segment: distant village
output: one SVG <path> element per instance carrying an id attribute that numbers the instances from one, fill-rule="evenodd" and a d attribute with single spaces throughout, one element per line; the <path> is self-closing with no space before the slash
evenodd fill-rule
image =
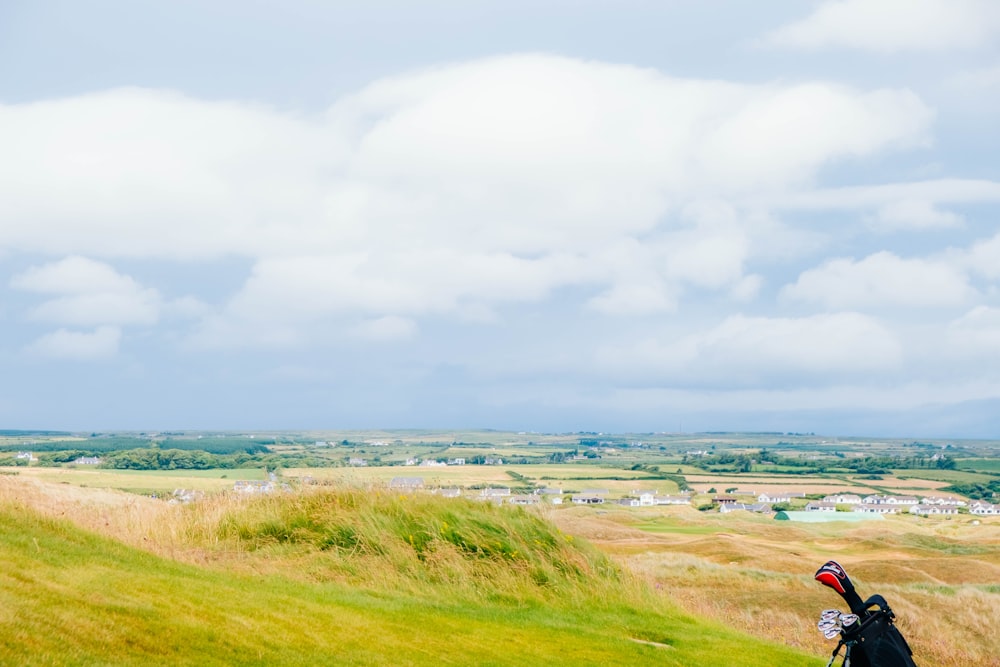
<path id="1" fill-rule="evenodd" d="M 1000 516 L 1000 505 L 980 500 L 968 501 L 952 496 L 857 495 L 848 493 L 829 495 L 817 500 L 808 499 L 804 492 L 767 493 L 730 489 L 726 494 L 712 494 L 707 501 L 702 493 L 698 510 L 713 510 L 725 514 L 738 511 L 773 515 L 779 519 L 806 521 L 857 520 L 906 513 L 924 516 L 948 516 L 963 513 L 980 516 Z M 628 507 L 695 506 L 695 491 L 686 491 L 673 495 L 646 489 L 633 489 L 626 494 L 598 488 L 567 492 L 557 487 L 538 488 L 529 493 L 517 493 L 507 486 L 465 489 L 458 487 L 430 487 L 421 476 L 394 477 L 388 484 L 389 489 L 401 492 L 426 492 L 449 498 L 467 498 L 511 505 L 560 504 L 598 505 L 609 504 Z M 292 483 L 279 479 L 273 471 L 266 480 L 235 480 L 232 491 L 247 496 L 293 490 Z M 467 465 L 465 457 L 439 460 L 412 458 L 406 460 L 404 466 L 426 468 Z M 187 489 L 176 489 L 169 497 L 170 502 L 191 502 L 203 497 L 203 492 Z M 81 456 L 71 463 L 80 466 L 100 466 L 103 459 L 95 456 Z M 486 456 L 474 460 L 479 465 L 505 465 L 501 457 Z M 352 456 L 345 461 L 349 467 L 368 467 L 368 459 Z M 15 458 L 29 464 L 38 460 L 32 452 L 20 451 Z M 310 476 L 293 480 L 302 485 L 317 483 Z M 705 451 L 688 451 L 689 456 L 706 455 Z M 316 441 L 316 446 L 332 446 L 333 443 Z M 373 442 L 370 446 L 388 446 L 386 442 Z"/>
<path id="2" fill-rule="evenodd" d="M 846 513 L 876 518 L 886 515 L 906 513 L 925 516 L 957 515 L 962 510 L 969 514 L 983 516 L 1000 515 L 1000 506 L 979 500 L 970 502 L 951 496 L 934 496 L 858 495 L 846 493 L 825 496 L 821 500 L 805 502 L 806 494 L 798 492 L 754 494 L 735 490 L 732 494 L 711 496 L 711 508 L 723 514 L 740 511 L 776 515 L 778 519 L 799 520 L 847 520 Z M 516 493 L 509 487 L 489 486 L 484 488 L 468 489 L 457 487 L 429 487 L 420 476 L 402 476 L 391 479 L 387 488 L 402 493 L 426 492 L 447 498 L 464 498 L 510 505 L 562 504 L 569 503 L 580 505 L 614 505 L 627 507 L 694 506 L 695 492 L 689 490 L 676 494 L 661 494 L 654 490 L 634 489 L 624 495 L 605 488 L 595 488 L 569 493 L 558 487 L 542 487 L 527 493 Z M 268 494 L 292 490 L 292 486 L 271 473 L 268 480 L 242 480 L 234 482 L 233 492 L 242 495 Z M 174 502 L 189 502 L 202 497 L 200 492 L 177 488 L 170 499 Z M 296 480 L 305 486 L 317 483 L 310 476 Z M 776 510 L 775 506 L 793 506 L 801 508 Z"/>

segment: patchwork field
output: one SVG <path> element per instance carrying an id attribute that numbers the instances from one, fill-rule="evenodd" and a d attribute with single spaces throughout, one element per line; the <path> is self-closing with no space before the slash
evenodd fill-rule
<path id="1" fill-rule="evenodd" d="M 723 475 L 699 473 L 683 475 L 690 487 L 699 493 L 710 493 L 711 488 L 720 493 L 729 488 L 735 488 L 742 492 L 765 493 L 799 492 L 807 494 L 833 494 L 839 492 L 847 492 L 863 495 L 881 493 L 938 493 L 941 488 L 952 482 L 940 479 L 924 479 L 917 476 L 920 472 L 906 471 L 915 476 L 904 479 L 887 475 L 878 480 L 865 479 L 861 476 L 853 475 L 826 476 L 822 475 L 755 475 L 751 474 Z M 956 480 L 961 478 L 959 473 Z"/>
<path id="2" fill-rule="evenodd" d="M 22 467 L 18 468 L 0 468 L 21 477 L 49 482 L 85 487 L 125 490 L 140 493 L 168 493 L 179 488 L 215 492 L 231 489 L 235 480 L 264 480 L 267 473 L 262 469 L 166 470 L 162 471 L 117 470 L 77 467 Z"/>
<path id="3" fill-rule="evenodd" d="M 316 480 L 326 480 L 362 484 L 388 484 L 394 477 L 421 477 L 426 486 L 459 486 L 468 488 L 488 485 L 505 487 L 529 484 L 541 486 L 558 486 L 568 493 L 599 487 L 625 495 L 638 488 L 668 493 L 677 492 L 677 483 L 667 480 L 651 478 L 648 472 L 579 465 L 537 465 L 459 466 L 374 466 L 316 469 L 287 469 L 283 474 L 289 478 L 311 477 Z"/>

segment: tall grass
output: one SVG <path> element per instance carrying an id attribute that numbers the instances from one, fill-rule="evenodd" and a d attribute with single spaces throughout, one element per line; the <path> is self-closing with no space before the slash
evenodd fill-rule
<path id="1" fill-rule="evenodd" d="M 325 490 L 277 497 L 243 498 L 221 496 L 185 507 L 119 496 L 120 506 L 110 510 L 114 495 L 0 481 L 0 575 L 0 665 L 285 665 L 509 665 L 535 663 L 558 665 L 616 665 L 657 664 L 675 667 L 819 666 L 819 659 L 681 613 L 586 542 L 560 531 L 536 512 L 485 504 L 353 489 Z"/>
<path id="2" fill-rule="evenodd" d="M 692 511 L 646 512 L 608 512 L 600 516 L 576 508 L 554 515 L 564 530 L 583 535 L 689 612 L 719 621 L 756 636 L 772 639 L 821 655 L 834 647 L 814 629 L 820 610 L 844 605 L 838 596 L 812 579 L 816 567 L 833 557 L 849 570 L 862 596 L 879 593 L 889 601 L 921 667 L 1000 667 L 1000 636 L 991 629 L 992 620 L 1000 617 L 1000 521 L 971 522 L 897 517 L 873 525 L 793 524 L 753 516 L 707 515 Z"/>
<path id="3" fill-rule="evenodd" d="M 358 489 L 324 489 L 282 497 L 258 497 L 237 502 L 221 497 L 188 508 L 189 544 L 203 545 L 210 559 L 239 553 L 242 565 L 314 581 L 338 581 L 357 586 L 438 594 L 469 599 L 505 599 L 521 601 L 567 600 L 604 594 L 636 595 L 642 588 L 592 546 L 563 533 L 532 511 L 473 501 L 439 498 L 425 494 L 405 495 Z"/>

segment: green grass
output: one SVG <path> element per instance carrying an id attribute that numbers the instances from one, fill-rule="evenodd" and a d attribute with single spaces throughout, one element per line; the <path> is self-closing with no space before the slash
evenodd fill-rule
<path id="1" fill-rule="evenodd" d="M 372 500 L 351 493 L 308 497 L 292 502 L 270 499 L 224 507 L 184 508 L 192 541 L 215 535 L 218 547 L 201 566 L 169 560 L 77 528 L 67 521 L 44 518 L 21 505 L 0 507 L 0 665 L 522 665 L 623 665 L 652 664 L 679 667 L 819 666 L 821 659 L 757 640 L 682 613 L 629 579 L 592 548 L 576 543 L 534 515 L 470 503 L 446 505 L 432 499 L 414 506 L 387 495 Z M 353 582 L 321 574 L 353 568 Z M 435 575 L 452 570 L 475 583 L 466 584 Z M 350 533 L 358 539 L 331 544 L 330 535 Z M 382 538 L 379 548 L 355 548 L 378 536 Z M 531 575 L 540 568 L 550 568 L 548 581 Z"/>
<path id="2" fill-rule="evenodd" d="M 1000 473 L 1000 458 L 972 458 L 970 459 L 961 459 L 957 461 L 957 468 L 964 470 L 968 470 L 992 473 Z"/>
<path id="3" fill-rule="evenodd" d="M 897 478 L 904 479 L 943 481 L 952 483 L 956 482 L 965 483 L 982 483 L 990 481 L 992 477 L 988 475 L 964 470 L 911 469 L 900 469 L 893 471 Z"/>

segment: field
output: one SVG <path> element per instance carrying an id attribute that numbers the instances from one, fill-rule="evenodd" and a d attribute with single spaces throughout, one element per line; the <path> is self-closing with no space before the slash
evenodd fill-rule
<path id="1" fill-rule="evenodd" d="M 724 516 L 700 513 L 688 508 L 617 510 L 597 514 L 587 507 L 550 515 L 563 530 L 582 535 L 649 580 L 692 613 L 712 618 L 757 636 L 775 638 L 788 645 L 801 647 L 819 655 L 833 647 L 814 629 L 818 610 L 843 605 L 837 595 L 811 580 L 813 572 L 827 559 L 836 559 L 847 568 L 863 596 L 878 592 L 889 600 L 921 666 L 954 667 L 1000 665 L 1000 639 L 981 620 L 1000 616 L 1000 519 L 972 520 L 925 519 L 903 516 L 862 524 L 802 524 L 779 522 L 747 514 Z"/>
<path id="2" fill-rule="evenodd" d="M 294 468 L 284 471 L 285 476 L 292 479 L 308 477 L 318 480 L 329 480 L 359 484 L 388 484 L 394 477 L 421 477 L 427 486 L 436 487 L 459 486 L 467 488 L 490 486 L 504 487 L 532 485 L 561 487 L 568 494 L 598 487 L 626 495 L 636 488 L 650 489 L 664 493 L 674 493 L 677 489 L 676 483 L 662 479 L 655 479 L 647 472 L 577 465 L 514 465 L 489 466 L 441 466 L 427 467 L 371 466 L 351 468 L 307 469 Z"/>
<path id="3" fill-rule="evenodd" d="M 78 468 L 53 468 L 27 467 L 14 469 L 8 468 L 6 472 L 15 472 L 20 476 L 56 483 L 69 484 L 82 487 L 113 489 L 142 493 L 159 494 L 169 493 L 178 488 L 190 489 L 208 492 L 216 492 L 232 488 L 234 480 L 262 480 L 267 476 L 263 469 L 225 469 L 157 471 L 117 470 Z"/>
<path id="4" fill-rule="evenodd" d="M 857 476 L 825 476 L 813 475 L 809 476 L 747 475 L 702 475 L 685 475 L 685 479 L 696 490 L 704 494 L 713 487 L 720 492 L 725 488 L 735 487 L 757 493 L 802 492 L 808 494 L 833 494 L 839 492 L 845 492 L 863 495 L 882 493 L 922 492 L 931 494 L 948 485 L 947 481 L 916 478 L 886 478 L 875 481 L 864 479 Z"/>
<path id="5" fill-rule="evenodd" d="M 222 495 L 192 506 L 171 505 L 141 497 L 7 476 L 0 478 L 0 555 L 6 566 L 0 574 L 0 664 L 37 665 L 234 665 L 381 665 L 658 664 L 670 667 L 759 666 L 820 667 L 820 660 L 801 651 L 749 637 L 720 624 L 686 614 L 583 541 L 559 531 L 542 517 L 519 509 L 423 496 L 418 499 L 351 489 L 319 489 L 284 497 L 245 499 Z"/>
<path id="6" fill-rule="evenodd" d="M 73 527 L 30 522 L 10 525 L 45 544 L 46 532 L 79 530 L 141 553 L 120 552 L 126 571 L 150 555 L 161 560 L 147 566 L 171 584 L 147 594 L 178 596 L 190 624 L 203 613 L 222 625 L 218 638 L 246 663 L 293 664 L 309 651 L 279 659 L 273 645 L 235 636 L 247 632 L 282 632 L 322 655 L 333 646 L 314 625 L 290 632 L 291 619 L 254 605 L 293 605 L 337 625 L 342 619 L 324 616 L 319 598 L 333 600 L 332 609 L 351 609 L 367 632 L 387 621 L 391 634 L 385 646 L 420 645 L 419 656 L 397 664 L 514 664 L 528 659 L 556 664 L 675 664 L 695 667 L 721 664 L 711 648 L 706 656 L 663 628 L 686 628 L 689 637 L 711 637 L 718 651 L 731 650 L 725 665 L 823 664 L 800 655 L 825 656 L 832 648 L 814 628 L 818 612 L 841 601 L 811 579 L 816 567 L 832 557 L 846 565 L 864 595 L 879 592 L 889 599 L 923 667 L 1000 666 L 1000 642 L 981 621 L 1000 616 L 1000 518 L 894 516 L 878 522 L 811 524 L 775 521 L 768 516 L 708 511 L 712 497 L 732 489 L 762 493 L 798 492 L 816 497 L 836 492 L 962 496 L 965 490 L 998 500 L 1000 445 L 986 441 L 921 443 L 763 434 L 652 435 L 455 433 L 405 431 L 205 436 L 222 461 L 247 461 L 242 467 L 189 470 L 126 470 L 53 463 L 59 442 L 93 444 L 95 454 L 113 451 L 113 443 L 146 442 L 135 436 L 43 439 L 49 460 L 13 466 L 27 435 L 0 451 L 0 506 L 11 512 L 72 520 Z M 460 486 L 471 497 L 484 487 L 510 487 L 515 494 L 547 485 L 571 494 L 592 489 L 606 489 L 609 503 L 593 507 L 541 505 L 517 516 L 538 516 L 547 528 L 508 525 L 504 507 L 460 520 L 452 508 L 488 505 L 389 492 L 395 477 L 421 477 L 425 489 Z M 581 554 L 560 551 L 541 558 L 536 583 L 528 583 L 509 566 L 535 546 L 490 547 L 485 576 L 438 542 L 456 521 L 504 527 L 497 536 L 539 530 L 582 546 Z M 353 499 L 351 507 L 382 503 L 351 526 L 331 517 L 319 528 L 316 508 L 288 514 L 299 498 L 318 493 Z M 502 637 L 514 647 L 504 655 L 426 637 L 416 642 L 409 615 L 463 637 Z M 198 602 L 175 591 L 189 586 L 171 579 L 182 565 L 180 580 L 207 595 L 218 585 L 221 596 L 270 619 L 266 627 L 212 605 L 199 612 Z M 626 508 L 611 501 L 640 489 L 669 495 L 686 487 L 695 492 L 691 507 Z M 236 479 L 265 480 L 269 472 L 288 488 L 281 500 L 247 500 L 228 492 Z M 365 552 L 400 518 L 410 502 L 431 503 L 428 517 L 409 519 L 398 550 Z M 51 664 L 93 663 L 101 650 L 78 637 L 82 659 L 61 658 L 57 644 L 39 648 Z M 587 585 L 565 581 L 556 563 L 583 557 L 591 565 Z M 383 664 L 387 656 L 337 640 L 347 664 Z M 402 465 L 408 459 L 437 460 L 503 457 L 501 465 Z M 206 499 L 190 505 L 170 505 L 159 500 L 177 487 L 206 492 Z M 533 646 L 580 633 L 577 654 L 549 651 Z M 48 571 L 5 579 L 8 592 L 55 575 Z M 198 443 L 197 436 L 181 434 L 153 443 L 161 452 L 174 443 Z M 131 630 L 138 633 L 182 631 L 160 620 Z M 255 519 L 238 508 L 258 502 L 274 516 Z M 0 630 L 0 651 L 28 638 Z M 114 608 L 129 605 L 104 589 L 96 597 Z M 264 440 L 275 443 L 254 454 L 240 448 Z M 745 656 L 733 657 L 740 641 L 755 647 Z M 8 543 L 6 559 L 29 558 Z M 43 612 L 21 607 L 6 619 Z M 301 600 L 293 604 L 281 597 L 284 586 Z M 146 591 L 141 578 L 118 584 Z M 130 664 L 127 651 L 107 664 Z M 369 465 L 347 466 L 349 458 L 364 458 Z M 92 584 L 96 575 L 70 568 Z M 67 613 L 50 600 L 47 613 Z M 59 578 L 59 588 L 70 590 L 74 583 Z M 260 596 L 239 593 L 259 586 Z M 182 655 L 174 664 L 196 664 Z M 439 546 L 422 552 L 426 539 Z M 620 571 L 613 583 L 601 577 Z"/>

